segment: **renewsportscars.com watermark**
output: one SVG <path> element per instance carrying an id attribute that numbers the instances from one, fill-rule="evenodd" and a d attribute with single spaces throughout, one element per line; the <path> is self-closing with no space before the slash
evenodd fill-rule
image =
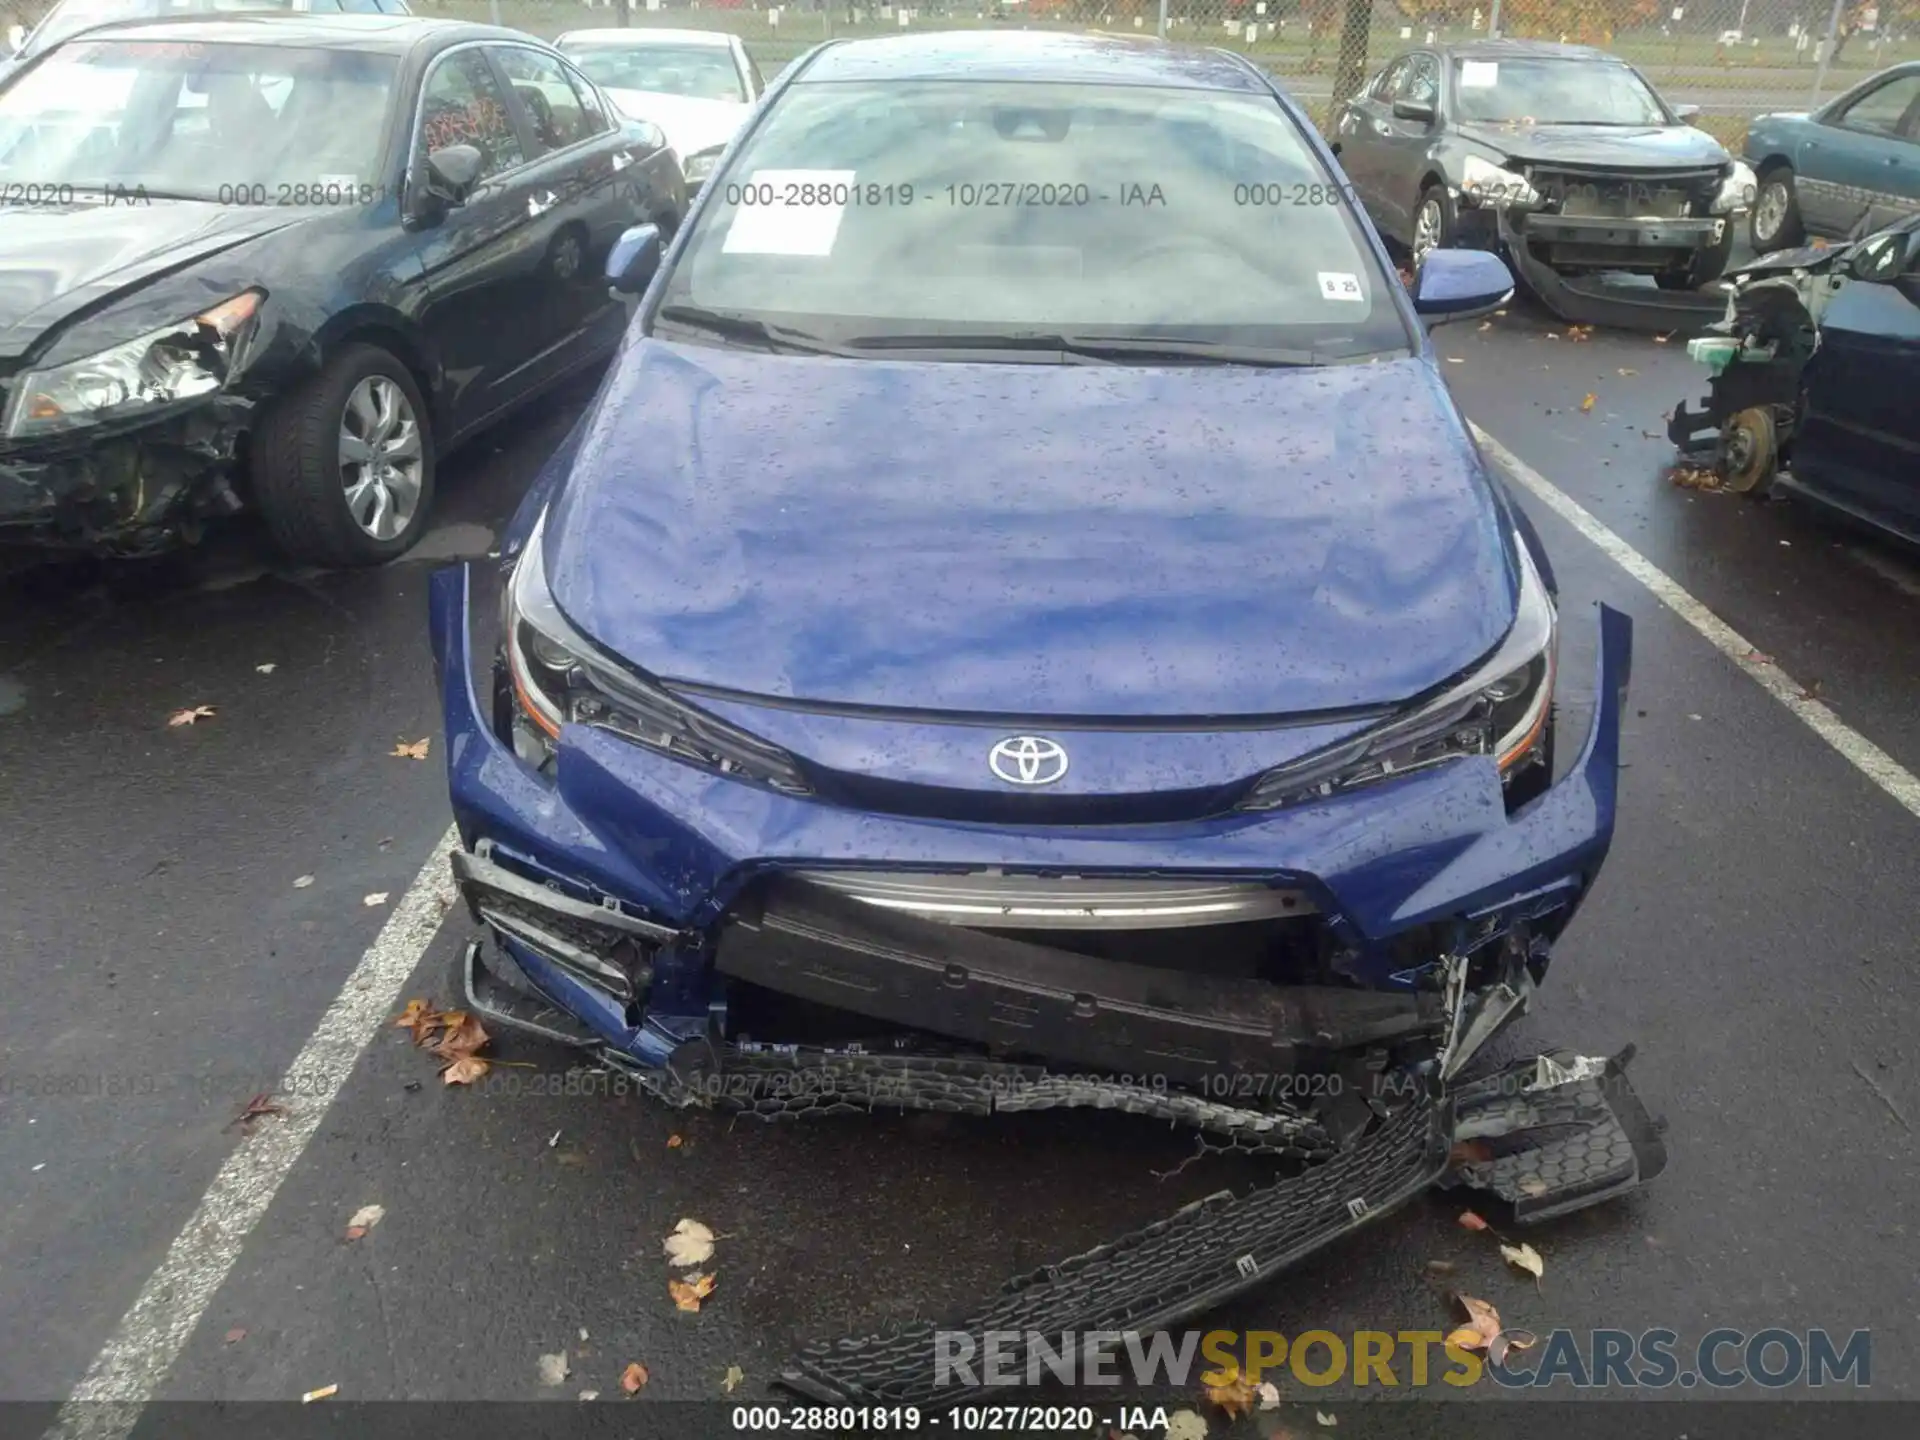
<path id="1" fill-rule="evenodd" d="M 1256 1386 L 1264 1378 L 1306 1386 L 1465 1387 L 1488 1383 L 1507 1388 L 1638 1389 L 1822 1388 L 1844 1384 L 1863 1390 L 1871 1384 L 1871 1331 L 1714 1329 L 1688 1345 L 1674 1329 L 1656 1328 L 1636 1333 L 1622 1329 L 1506 1331 L 1492 1349 L 1502 1360 L 1449 1343 L 1442 1331 L 1306 1331 L 1291 1337 L 1276 1331 L 1111 1332 L 935 1332 L 936 1384 L 995 1389 L 1057 1383 L 1080 1386 L 1191 1386 L 1197 1369 L 1199 1384 L 1226 1384 L 1237 1374 Z"/>

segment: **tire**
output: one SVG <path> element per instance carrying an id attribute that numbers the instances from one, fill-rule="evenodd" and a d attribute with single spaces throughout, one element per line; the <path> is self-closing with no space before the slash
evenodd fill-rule
<path id="1" fill-rule="evenodd" d="M 1423 189 L 1414 209 L 1409 228 L 1409 250 L 1415 269 L 1432 249 L 1450 248 L 1455 242 L 1457 229 L 1455 206 L 1445 186 L 1435 183 Z M 1430 220 L 1433 226 L 1432 243 L 1423 246 L 1422 232 L 1423 220 Z"/>
<path id="2" fill-rule="evenodd" d="M 1799 207 L 1794 173 L 1789 165 L 1776 165 L 1758 176 L 1758 188 L 1749 218 L 1750 241 L 1757 254 L 1797 247 L 1805 243 L 1806 234 Z"/>
<path id="3" fill-rule="evenodd" d="M 294 561 L 341 568 L 379 564 L 405 553 L 419 538 L 432 505 L 435 461 L 429 411 L 408 368 L 388 352 L 373 345 L 353 343 L 332 356 L 320 373 L 273 403 L 252 436 L 251 466 L 255 499 L 275 544 Z M 375 447 L 367 461 L 356 462 L 343 455 L 343 441 L 366 436 Z M 387 398 L 403 401 L 405 408 L 381 409 Z"/>
<path id="4" fill-rule="evenodd" d="M 1696 290 L 1719 279 L 1727 267 L 1734 242 L 1733 226 L 1728 225 L 1718 243 L 1697 252 L 1684 269 L 1655 275 L 1656 285 L 1663 290 L 1674 291 Z"/>

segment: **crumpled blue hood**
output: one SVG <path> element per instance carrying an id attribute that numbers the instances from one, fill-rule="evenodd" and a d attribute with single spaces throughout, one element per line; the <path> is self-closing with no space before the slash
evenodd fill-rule
<path id="1" fill-rule="evenodd" d="M 616 361 L 546 525 L 545 562 L 556 601 L 584 633 L 655 676 L 772 697 L 1013 716 L 1188 717 L 1280 714 L 1392 703 L 1436 685 L 1490 651 L 1513 621 L 1516 591 L 1509 538 L 1485 472 L 1437 373 L 1422 359 L 1307 369 L 909 363 L 779 355 L 636 338 Z"/>

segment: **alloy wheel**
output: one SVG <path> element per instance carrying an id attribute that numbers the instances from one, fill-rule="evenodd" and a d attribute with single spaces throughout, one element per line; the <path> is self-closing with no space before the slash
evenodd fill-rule
<path id="1" fill-rule="evenodd" d="M 341 479 L 349 513 L 357 525 L 374 540 L 389 541 L 400 535 L 411 522 L 419 503 L 423 457 L 419 422 L 399 385 L 384 375 L 368 375 L 350 392 L 340 420 L 338 449 Z"/>

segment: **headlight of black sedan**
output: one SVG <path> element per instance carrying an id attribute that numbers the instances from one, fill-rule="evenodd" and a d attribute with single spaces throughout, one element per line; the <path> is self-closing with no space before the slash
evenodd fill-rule
<path id="1" fill-rule="evenodd" d="M 542 549 L 544 517 L 529 537 L 503 596 L 503 634 L 516 718 L 514 744 L 521 758 L 537 766 L 546 762 L 566 723 L 596 726 L 687 763 L 735 778 L 752 780 L 788 794 L 809 795 L 813 790 L 790 754 L 688 704 L 607 655 L 571 625 L 552 598 L 545 576 Z"/>
<path id="2" fill-rule="evenodd" d="M 133 417 L 216 392 L 226 384 L 236 352 L 264 296 L 251 289 L 191 317 L 78 360 L 26 374 L 17 382 L 5 415 L 4 434 L 10 440 L 35 439 Z"/>
<path id="3" fill-rule="evenodd" d="M 1518 614 L 1505 639 L 1489 658 L 1434 697 L 1350 741 L 1269 772 L 1257 782 L 1238 808 L 1255 811 L 1308 802 L 1465 756 L 1493 756 L 1505 785 L 1547 757 L 1547 728 L 1556 676 L 1557 612 L 1524 542 L 1515 536 L 1522 570 Z"/>

